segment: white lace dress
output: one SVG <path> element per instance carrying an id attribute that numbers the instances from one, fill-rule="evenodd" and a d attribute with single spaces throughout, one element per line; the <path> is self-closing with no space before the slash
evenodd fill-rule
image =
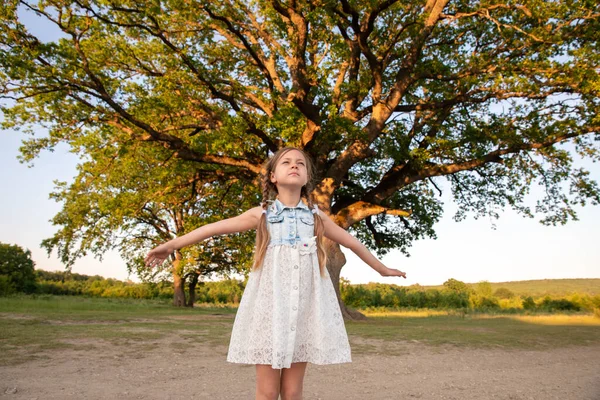
<path id="1" fill-rule="evenodd" d="M 307 239 L 303 239 L 294 246 L 287 244 L 268 246 L 263 265 L 257 270 L 251 272 L 235 318 L 227 358 L 227 362 L 250 364 L 270 364 L 274 369 L 289 368 L 293 362 L 308 362 L 321 365 L 351 362 L 351 351 L 343 319 L 332 282 L 327 271 L 325 278 L 321 278 L 316 250 L 316 235 Z"/>

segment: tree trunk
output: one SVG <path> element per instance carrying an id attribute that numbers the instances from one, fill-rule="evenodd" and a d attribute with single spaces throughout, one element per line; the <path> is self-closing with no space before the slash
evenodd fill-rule
<path id="1" fill-rule="evenodd" d="M 199 274 L 195 272 L 190 273 L 190 279 L 188 284 L 189 294 L 188 298 L 187 307 L 193 307 L 195 302 L 195 289 L 197 285 L 199 278 Z"/>
<path id="2" fill-rule="evenodd" d="M 367 318 L 365 315 L 356 310 L 346 306 L 341 299 L 340 286 L 340 275 L 342 267 L 346 264 L 346 260 L 345 256 L 341 250 L 338 243 L 333 242 L 325 238 L 325 243 L 330 242 L 326 245 L 328 258 L 327 267 L 329 273 L 335 290 L 338 301 L 344 320 L 366 320 Z"/>
<path id="3" fill-rule="evenodd" d="M 180 263 L 181 255 L 177 250 L 175 253 L 175 259 L 173 263 L 172 273 L 174 285 L 174 294 L 173 305 L 176 307 L 185 307 L 185 289 L 184 291 L 185 279 L 181 278 L 179 265 Z"/>

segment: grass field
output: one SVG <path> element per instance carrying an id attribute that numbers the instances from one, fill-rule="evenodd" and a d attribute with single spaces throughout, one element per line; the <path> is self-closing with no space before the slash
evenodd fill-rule
<path id="1" fill-rule="evenodd" d="M 169 343 L 173 350 L 183 352 L 191 344 L 228 345 L 236 308 L 200 305 L 192 309 L 171 307 L 170 303 L 156 301 L 55 296 L 18 296 L 0 298 L 0 365 L 13 365 L 34 358 L 44 350 L 93 346 L 96 341 L 124 347 L 127 351 L 139 353 L 159 339 L 172 338 Z M 401 345 L 407 342 L 418 342 L 431 345 L 447 344 L 462 347 L 521 349 L 538 349 L 600 344 L 600 318 L 581 313 L 554 315 L 514 315 L 462 314 L 430 310 L 400 312 L 370 313 L 368 321 L 347 321 L 346 326 L 354 353 L 365 353 L 379 351 L 372 346 L 356 344 L 362 338 Z"/>

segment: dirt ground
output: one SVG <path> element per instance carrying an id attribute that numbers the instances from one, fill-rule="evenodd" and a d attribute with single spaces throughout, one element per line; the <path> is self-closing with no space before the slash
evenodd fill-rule
<path id="1" fill-rule="evenodd" d="M 352 348 L 371 348 L 372 353 L 362 354 L 353 351 L 353 363 L 321 366 L 309 363 L 304 381 L 304 399 L 440 399 L 583 400 L 600 400 L 600 346 L 574 347 L 540 351 L 463 349 L 450 346 L 435 347 L 413 342 L 398 344 L 392 349 L 383 342 L 350 337 Z M 179 338 L 169 337 L 161 340 L 153 340 L 143 351 L 94 340 L 72 342 L 76 349 L 47 351 L 38 358 L 11 367 L 0 367 L 0 398 L 34 400 L 73 399 L 254 399 L 255 366 L 226 363 L 227 346 L 211 347 L 199 344 L 175 351 L 173 345 Z"/>

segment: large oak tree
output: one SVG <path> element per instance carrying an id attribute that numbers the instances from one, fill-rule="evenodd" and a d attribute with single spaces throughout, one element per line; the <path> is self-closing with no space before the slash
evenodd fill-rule
<path id="1" fill-rule="evenodd" d="M 110 128 L 127 135 L 129 143 L 156 148 L 203 169 L 213 168 L 255 184 L 262 160 L 287 143 L 304 148 L 316 160 L 318 184 L 314 194 L 322 209 L 344 228 L 349 229 L 380 256 L 395 248 L 407 253 L 412 241 L 426 236 L 435 237 L 434 226 L 443 209 L 438 193 L 449 188 L 460 207 L 457 220 L 469 214 L 497 216 L 497 211 L 509 206 L 526 216 L 542 215 L 541 223 L 558 224 L 576 218 L 573 204 L 600 203 L 598 187 L 586 170 L 573 167 L 573 154 L 598 160 L 599 129 L 599 53 L 600 9 L 596 1 L 409 1 L 271 1 L 135 0 L 43 0 L 38 3 L 10 0 L 2 6 L 0 42 L 1 96 L 13 102 L 3 108 L 5 127 L 47 126 L 50 137 L 28 139 L 22 149 L 24 160 L 32 160 L 38 152 L 65 141 L 76 148 L 86 139 L 127 147 L 104 133 Z M 63 31 L 64 38 L 52 43 L 32 34 L 19 21 L 19 12 L 34 11 Z M 328 267 L 336 288 L 345 259 L 338 246 L 330 243 Z M 533 211 L 523 200 L 533 184 L 543 185 L 546 194 Z M 342 305 L 345 317 L 361 317 Z"/>

